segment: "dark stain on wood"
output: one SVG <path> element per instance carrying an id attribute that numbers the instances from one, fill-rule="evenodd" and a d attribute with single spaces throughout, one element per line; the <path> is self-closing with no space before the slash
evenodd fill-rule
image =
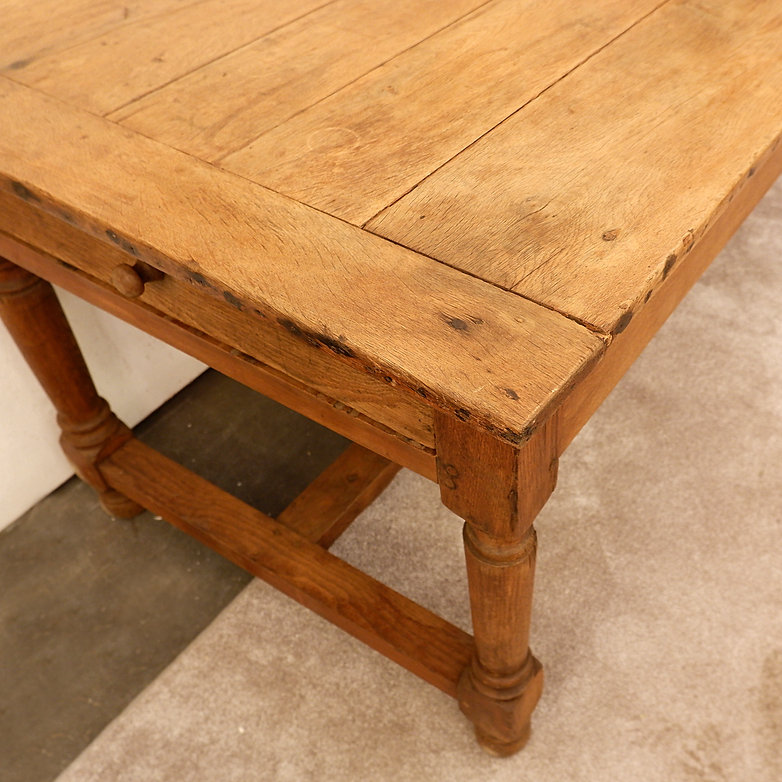
<path id="1" fill-rule="evenodd" d="M 463 421 L 466 421 L 470 419 L 471 415 L 470 411 L 464 408 L 457 408 L 453 411 L 456 417 Z"/>
<path id="2" fill-rule="evenodd" d="M 616 229 L 610 229 L 603 232 L 602 237 L 603 241 L 612 241 L 616 240 L 621 230 L 614 228 Z"/>
<path id="3" fill-rule="evenodd" d="M 190 281 L 202 287 L 211 288 L 210 284 L 203 275 L 198 272 L 192 271 L 187 271 L 187 275 Z"/>
<path id="4" fill-rule="evenodd" d="M 321 337 L 321 341 L 327 348 L 333 352 L 346 357 L 351 358 L 355 357 L 353 351 L 344 344 L 345 338 L 342 334 L 335 339 L 325 336 Z"/>
<path id="5" fill-rule="evenodd" d="M 27 201 L 38 203 L 41 201 L 39 197 L 23 184 L 12 179 L 10 183 L 13 191 L 17 196 Z"/>
<path id="6" fill-rule="evenodd" d="M 25 58 L 14 61 L 7 66 L 8 70 L 20 70 L 28 66 L 33 60 L 33 58 Z"/>
<path id="7" fill-rule="evenodd" d="M 519 396 L 516 391 L 510 388 L 504 388 L 505 395 L 511 399 L 515 401 L 519 401 Z"/>
<path id="8" fill-rule="evenodd" d="M 319 346 L 319 342 L 306 332 L 290 320 L 285 318 L 277 318 L 277 322 L 291 334 L 302 339 L 310 345 L 317 347 Z"/>
<path id="9" fill-rule="evenodd" d="M 241 311 L 244 309 L 244 306 L 240 299 L 239 299 L 233 294 L 229 291 L 223 291 L 223 297 L 227 303 Z"/>
<path id="10" fill-rule="evenodd" d="M 116 245 L 126 252 L 138 258 L 138 252 L 134 245 L 125 238 L 120 236 L 110 229 L 105 231 L 107 237 Z"/>
<path id="11" fill-rule="evenodd" d="M 349 347 L 343 343 L 345 337 L 341 335 L 335 339 L 329 336 L 314 333 L 303 329 L 288 319 L 284 318 L 277 318 L 277 322 L 291 334 L 304 340 L 309 345 L 320 348 L 324 347 L 333 352 L 349 358 L 355 358 L 355 355 Z M 393 378 L 386 376 L 382 378 L 388 383 L 394 383 Z"/>
<path id="12" fill-rule="evenodd" d="M 498 429 L 490 425 L 485 428 L 495 436 L 513 445 L 519 445 L 526 441 L 532 434 L 532 427 L 527 427 L 520 434 L 509 429 Z"/>
<path id="13" fill-rule="evenodd" d="M 428 397 L 426 389 L 422 388 L 423 387 L 420 387 L 416 388 L 416 393 L 420 396 L 425 399 L 429 398 Z"/>
<path id="14" fill-rule="evenodd" d="M 70 224 L 78 227 L 78 223 L 75 217 L 68 212 L 59 208 L 56 211 L 57 216 L 66 222 Z"/>
<path id="15" fill-rule="evenodd" d="M 460 331 L 468 331 L 470 326 L 468 322 L 460 318 L 452 317 L 443 314 L 443 317 L 446 323 L 454 329 Z"/>
<path id="16" fill-rule="evenodd" d="M 614 336 L 615 335 L 621 334 L 627 327 L 630 323 L 634 314 L 631 310 L 627 310 L 629 311 L 624 312 L 617 322 L 616 326 L 613 332 Z"/>

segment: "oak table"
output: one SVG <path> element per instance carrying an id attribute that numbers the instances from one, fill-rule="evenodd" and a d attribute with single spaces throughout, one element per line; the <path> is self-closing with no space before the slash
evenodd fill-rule
<path id="1" fill-rule="evenodd" d="M 111 514 L 127 518 L 148 507 L 457 699 L 486 749 L 508 755 L 523 746 L 542 686 L 542 667 L 527 647 L 535 554 L 534 518 L 554 489 L 559 456 L 782 169 L 782 4 L 777 0 L 330 0 L 0 0 L 0 310 L 8 328 L 57 409 L 65 452 Z M 254 510 L 137 441 L 99 397 L 51 287 L 53 282 L 349 438 L 353 445 L 276 520 Z M 465 520 L 464 537 L 473 624 L 472 636 L 328 553 L 328 546 L 389 481 L 400 464 L 438 482 L 443 502 Z"/>

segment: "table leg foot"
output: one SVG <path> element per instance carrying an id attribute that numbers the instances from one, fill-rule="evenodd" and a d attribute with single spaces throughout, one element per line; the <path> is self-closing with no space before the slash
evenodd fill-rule
<path id="1" fill-rule="evenodd" d="M 497 546 L 496 541 L 487 542 L 483 536 L 465 524 L 465 549 L 474 625 L 476 633 L 476 652 L 459 681 L 458 698 L 461 710 L 474 724 L 477 739 L 482 747 L 491 754 L 506 756 L 519 751 L 528 741 L 530 730 L 530 717 L 541 695 L 543 684 L 543 667 L 528 649 L 527 642 L 536 546 L 535 530 L 530 527 L 525 537 L 512 545 Z"/>
<path id="2" fill-rule="evenodd" d="M 496 757 L 507 757 L 512 755 L 523 749 L 528 742 L 531 730 L 531 722 L 528 720 L 522 731 L 520 736 L 516 740 L 508 742 L 503 742 L 488 734 L 484 733 L 481 729 L 476 726 L 475 731 L 476 740 L 483 750 L 489 754 Z"/>
<path id="3" fill-rule="evenodd" d="M 439 484 L 444 503 L 465 519 L 464 544 L 474 636 L 474 655 L 459 680 L 457 695 L 461 710 L 473 723 L 480 746 L 494 755 L 508 756 L 523 748 L 530 734 L 530 717 L 541 695 L 544 671 L 528 646 L 536 552 L 536 534 L 531 522 L 552 492 L 556 481 L 557 462 L 553 429 L 544 425 L 519 449 L 454 420 L 440 416 L 436 421 Z"/>

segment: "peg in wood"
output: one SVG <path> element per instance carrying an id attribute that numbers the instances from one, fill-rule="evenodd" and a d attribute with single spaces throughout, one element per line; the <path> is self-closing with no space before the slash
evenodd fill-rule
<path id="1" fill-rule="evenodd" d="M 117 266 L 111 272 L 111 282 L 117 291 L 127 298 L 136 298 L 142 295 L 147 282 L 162 279 L 163 273 L 143 262 L 139 261 L 132 266 L 124 263 Z"/>

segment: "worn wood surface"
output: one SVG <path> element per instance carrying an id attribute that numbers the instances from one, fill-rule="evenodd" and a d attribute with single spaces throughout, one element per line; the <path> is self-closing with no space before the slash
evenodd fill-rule
<path id="1" fill-rule="evenodd" d="M 508 755 L 517 751 L 528 741 L 530 717 L 542 691 L 543 669 L 528 647 L 535 563 L 536 541 L 533 520 L 554 489 L 557 475 L 557 439 L 554 419 L 539 429 L 520 450 L 490 436 L 480 435 L 463 422 L 436 413 L 435 419 L 438 475 L 443 503 L 465 519 L 464 539 L 475 647 L 472 660 L 459 682 L 459 700 L 462 710 L 473 721 L 479 742 L 493 754 Z"/>
<path id="2" fill-rule="evenodd" d="M 360 513 L 371 504 L 388 485 L 400 467 L 384 458 L 353 443 L 277 517 L 277 521 L 327 549 Z"/>
<path id="3" fill-rule="evenodd" d="M 377 458 L 352 449 L 283 515 L 325 545 L 390 478 L 392 460 L 439 480 L 443 501 L 465 519 L 465 548 L 476 642 L 403 598 L 340 562 L 314 543 L 250 509 L 132 441 L 101 462 L 114 445 L 111 413 L 97 397 L 66 333 L 52 366 L 45 367 L 43 342 L 54 344 L 68 328 L 56 313 L 51 289 L 6 264 L 5 318 L 58 405 L 86 404 L 72 437 L 86 477 L 105 493 L 103 468 L 111 486 L 152 508 L 460 699 L 484 746 L 503 755 L 522 746 L 542 684 L 542 670 L 527 646 L 536 542 L 531 521 L 554 487 L 558 457 L 782 168 L 782 5 L 776 0 L 443 0 L 433 2 L 336 0 L 95 0 L 0 0 L 0 253 L 375 451 Z M 76 390 L 61 389 L 51 369 L 61 365 Z M 189 499 L 202 491 L 216 513 L 206 514 Z M 321 488 L 339 488 L 338 498 L 326 503 Z M 343 588 L 354 596 L 346 603 L 333 596 Z"/>
<path id="4" fill-rule="evenodd" d="M 465 13 L 484 4 L 487 0 L 453 0 L 422 3 L 418 0 L 337 0 L 222 58 L 212 62 L 108 115 L 126 126 L 212 162 L 253 141 L 263 133 L 274 128 L 441 29 Z"/>
<path id="5" fill-rule="evenodd" d="M 64 49 L 118 27 L 155 14 L 160 14 L 198 0 L 36 0 L 32 2 L 23 2 L 19 0 L 1 0 L 0 5 L 0 71 L 14 71 L 22 69 L 44 54 Z"/>
<path id="6" fill-rule="evenodd" d="M 557 427 L 558 453 L 562 453 L 628 369 L 682 299 L 782 171 L 782 144 L 778 144 L 756 162 L 757 170 L 753 175 L 745 178 L 742 184 L 735 192 L 730 209 L 725 210 L 715 219 L 699 242 L 689 249 L 684 260 L 676 265 L 660 284 L 651 293 L 648 306 L 642 308 L 623 332 L 611 340 L 603 357 L 586 378 L 576 386 L 557 412 Z"/>
<path id="7" fill-rule="evenodd" d="M 173 7 L 168 11 L 126 22 L 97 37 L 42 57 L 37 57 L 8 71 L 15 79 L 100 114 L 108 112 L 240 47 L 328 2 L 328 0 L 202 0 Z"/>
<path id="8" fill-rule="evenodd" d="M 292 380 L 330 399 L 342 409 L 360 413 L 392 430 L 401 436 L 430 449 L 434 446 L 430 408 L 419 395 L 401 393 L 381 378 L 343 362 L 332 362 L 324 351 L 314 349 L 298 336 L 262 318 L 245 315 L 225 299 L 208 295 L 200 286 L 172 278 L 145 286 L 141 301 L 159 311 L 279 371 Z M 0 213 L 7 222 L 10 232 L 27 244 L 36 246 L 48 254 L 86 272 L 92 277 L 113 285 L 113 275 L 117 266 L 133 262 L 134 258 L 114 244 L 108 244 L 41 210 L 31 208 L 29 203 L 0 189 Z M 132 322 L 133 309 L 127 312 Z"/>
<path id="9" fill-rule="evenodd" d="M 672 0 L 457 157 L 370 223 L 369 229 L 577 319 L 606 334 L 619 334 L 645 305 L 646 298 L 685 257 L 723 211 L 736 209 L 733 197 L 756 172 L 759 160 L 779 141 L 782 128 L 782 6 L 778 0 Z"/>
<path id="10" fill-rule="evenodd" d="M 361 369 L 514 442 L 520 442 L 601 353 L 603 341 L 569 319 L 230 174 L 80 110 L 66 107 L 34 90 L 0 79 L 0 188 L 27 199 L 32 208 L 43 209 L 179 279 L 193 283 L 236 306 L 238 320 L 266 318 L 274 330 L 292 333 L 312 348 Z M 18 116 L 31 118 L 22 127 L 13 119 Z M 517 356 L 524 356 L 524 372 L 519 372 Z"/>
<path id="11" fill-rule="evenodd" d="M 489 4 L 260 137 L 257 141 L 223 159 L 224 167 L 356 224 L 362 224 L 567 73 L 659 4 L 662 0 L 600 0 L 576 4 L 569 0 L 500 0 Z"/>
<path id="12" fill-rule="evenodd" d="M 455 697 L 457 681 L 471 654 L 473 641 L 468 634 L 339 559 L 311 541 L 245 504 L 136 440 L 132 440 L 101 464 L 102 473 L 110 484 L 252 573 L 447 693 Z"/>
<path id="13" fill-rule="evenodd" d="M 295 380 L 201 331 L 173 319 L 141 301 L 129 301 L 98 281 L 15 239 L 0 233 L 0 255 L 80 297 L 202 361 L 226 375 L 362 445 L 379 455 L 404 466 L 432 480 L 437 479 L 433 449 L 424 448 L 342 402 Z"/>

